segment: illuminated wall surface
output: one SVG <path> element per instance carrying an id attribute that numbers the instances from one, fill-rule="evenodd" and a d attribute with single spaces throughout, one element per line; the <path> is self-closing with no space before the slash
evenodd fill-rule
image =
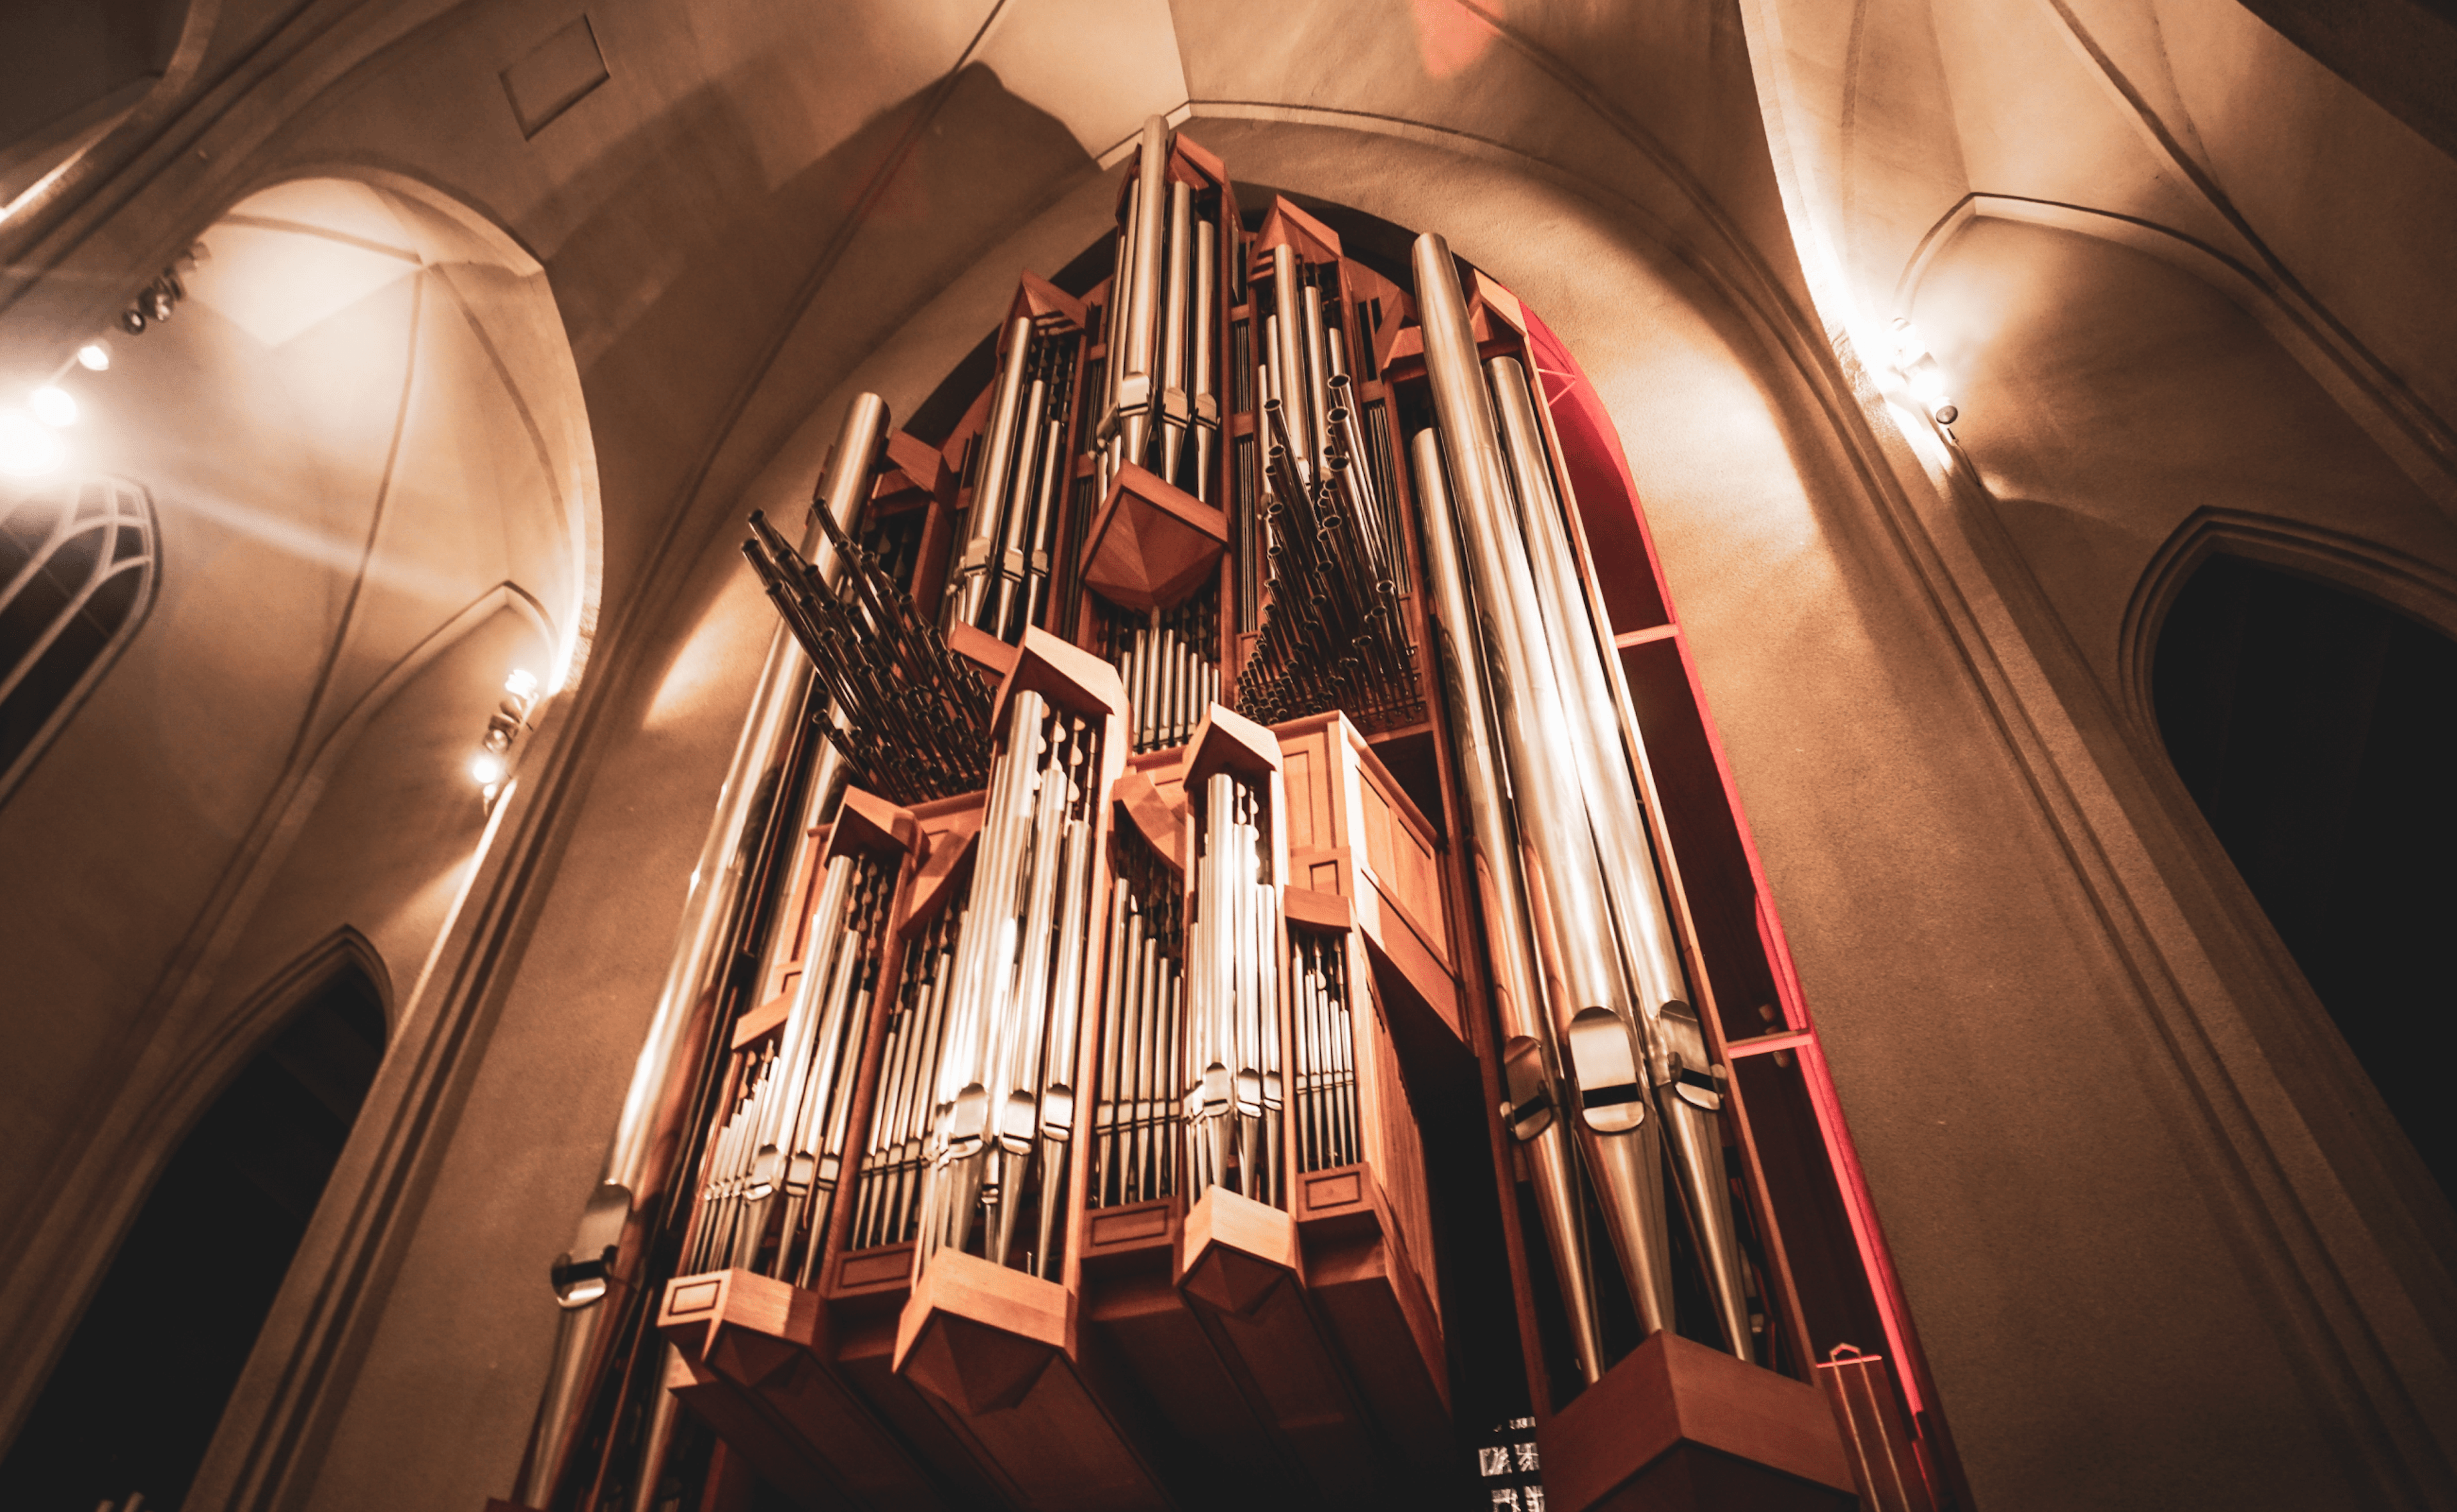
<path id="1" fill-rule="evenodd" d="M 303 8 L 30 5 L 0 18 L 0 1504 L 335 1508 L 1215 1505 L 2426 1507 L 2457 1504 L 2457 1228 L 2435 1048 L 2457 590 L 2455 27 L 2426 8 L 2200 0 L 1257 5 L 427 7 L 313 0 Z M 806 641 L 840 723 L 836 757 L 809 717 Z"/>

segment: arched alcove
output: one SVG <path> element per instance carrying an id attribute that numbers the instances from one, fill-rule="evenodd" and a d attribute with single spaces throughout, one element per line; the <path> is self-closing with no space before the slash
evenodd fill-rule
<path id="1" fill-rule="evenodd" d="M 2167 614 L 2156 650 L 2151 689 L 2160 733 L 2184 785 L 2363 1067 L 2444 1190 L 2457 1194 L 2457 1124 L 2437 1060 L 2423 1053 L 2426 1033 L 2453 1006 L 2444 947 L 2457 895 L 2447 858 L 2457 839 L 2457 797 L 2447 778 L 2457 761 L 2457 643 L 2420 622 L 2314 579 L 2222 553 L 2210 555 L 2181 589 Z"/>
<path id="2" fill-rule="evenodd" d="M 414 1035 L 436 1030 L 408 1012 L 424 966 L 450 965 L 450 934 L 493 832 L 472 766 L 497 720 L 536 725 L 579 674 L 594 630 L 601 540 L 595 454 L 570 348 L 543 269 L 504 231 L 437 190 L 371 173 L 285 178 L 237 199 L 196 237 L 207 250 L 173 317 L 110 339 L 108 365 L 61 370 L 80 412 L 61 437 L 59 472 L 0 498 L 0 521 L 14 528 L 19 498 L 55 501 L 42 542 L 80 531 L 79 479 L 139 480 L 155 555 L 148 612 L 96 663 L 24 751 L 0 751 L 0 1103 L 40 1134 L 0 1151 L 0 1201 L 14 1216 L 0 1244 L 0 1451 L 33 1456 L 77 1440 L 39 1399 L 49 1378 L 100 1389 L 79 1317 L 106 1318 L 135 1257 L 161 1248 L 159 1210 L 134 1217 L 150 1188 L 176 1193 L 186 1125 L 279 1016 L 260 988 L 338 931 L 350 931 Z M 344 1231 L 399 1191 L 344 1165 L 318 1221 L 313 1189 L 279 1222 L 219 1216 L 180 1243 L 182 1262 L 290 1227 L 236 1338 L 144 1349 L 146 1359 L 232 1353 L 198 1419 L 144 1403 L 135 1418 L 164 1447 L 194 1429 L 176 1465 L 148 1460 L 63 1505 L 144 1491 L 148 1506 L 228 1496 L 217 1466 L 261 1438 L 267 1400 L 310 1370 Z M 525 780 L 546 760 L 518 730 L 505 738 Z M 397 1089 L 367 1108 L 369 1121 L 403 1119 Z M 196 1128 L 217 1129 L 237 1104 L 226 1100 Z"/>
<path id="3" fill-rule="evenodd" d="M 311 993 L 202 1114 L 166 1162 L 0 1470 L 0 1504 L 82 1508 L 141 1493 L 147 1505 L 174 1507 L 184 1498 L 384 1055 L 386 1012 L 377 986 L 356 963 L 347 963 Z"/>

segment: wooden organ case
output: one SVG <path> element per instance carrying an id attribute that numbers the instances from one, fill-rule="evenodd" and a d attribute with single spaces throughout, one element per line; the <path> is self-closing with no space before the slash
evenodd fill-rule
<path id="1" fill-rule="evenodd" d="M 1423 237 L 1408 267 L 1370 266 L 1294 202 L 1243 208 L 1220 160 L 1152 121 L 1121 191 L 1117 234 L 1057 283 L 1025 272 L 991 349 L 991 378 L 943 436 L 895 432 L 875 398 L 855 405 L 798 549 L 759 519 L 748 550 L 806 661 L 772 656 L 773 819 L 740 840 L 747 880 L 712 929 L 756 970 L 709 980 L 633 1096 L 666 1108 L 667 1162 L 609 1171 L 630 1214 L 573 1311 L 515 1504 L 541 1509 L 748 1508 L 757 1482 L 805 1507 L 1139 1508 L 1170 1506 L 1927 1507 L 1953 1504 L 1953 1462 L 1613 431 L 1570 355 L 1517 299 Z"/>

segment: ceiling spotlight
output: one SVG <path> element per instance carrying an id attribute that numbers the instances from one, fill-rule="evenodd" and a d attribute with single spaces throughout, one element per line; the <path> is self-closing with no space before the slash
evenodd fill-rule
<path id="1" fill-rule="evenodd" d="M 0 410 L 0 473 L 17 477 L 35 477 L 58 467 L 66 449 L 55 431 L 19 409 Z"/>
<path id="2" fill-rule="evenodd" d="M 1949 401 L 1939 404 L 1932 412 L 1933 418 L 1940 425 L 1951 426 L 1959 417 L 1958 407 Z"/>
<path id="3" fill-rule="evenodd" d="M 110 351 L 105 344 L 98 341 L 80 345 L 75 355 L 77 362 L 88 370 L 97 372 L 108 370 L 111 364 Z"/>
<path id="4" fill-rule="evenodd" d="M 46 385 L 33 390 L 29 396 L 28 404 L 36 418 L 48 425 L 58 428 L 74 424 L 78 417 L 79 407 L 73 396 L 56 385 Z"/>
<path id="5" fill-rule="evenodd" d="M 482 785 L 491 785 L 500 781 L 506 774 L 506 768 L 502 756 L 491 753 L 481 753 L 471 761 L 469 769 L 471 777 Z"/>
<path id="6" fill-rule="evenodd" d="M 132 305 L 121 313 L 119 320 L 122 329 L 132 335 L 142 334 L 149 322 L 143 311 L 135 305 Z"/>
<path id="7" fill-rule="evenodd" d="M 504 685 L 506 691 L 516 698 L 526 700 L 534 697 L 538 685 L 535 675 L 523 669 L 515 669 L 507 676 Z"/>
<path id="8" fill-rule="evenodd" d="M 139 306 L 150 320 L 155 322 L 167 321 L 175 306 L 175 296 L 171 290 L 157 283 L 140 296 Z"/>

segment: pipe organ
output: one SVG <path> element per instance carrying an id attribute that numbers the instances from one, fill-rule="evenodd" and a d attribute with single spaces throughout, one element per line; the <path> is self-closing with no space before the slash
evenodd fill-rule
<path id="1" fill-rule="evenodd" d="M 898 431 L 874 396 L 853 406 L 799 545 L 756 514 L 745 549 L 782 622 L 671 979 L 601 1189 L 556 1276 L 566 1322 L 517 1502 L 543 1511 L 745 1506 L 754 1477 L 806 1506 L 1483 1505 L 1474 1447 L 1496 1422 L 1533 1420 L 1550 1507 L 1825 1505 L 1945 1505 L 1951 1459 L 1609 424 L 1568 353 L 1518 300 L 1429 236 L 1369 262 L 1296 202 L 1242 208 L 1222 161 L 1153 119 L 1120 189 L 1114 233 L 1066 287 L 1025 272 L 997 334 L 988 383 L 927 437 Z"/>

